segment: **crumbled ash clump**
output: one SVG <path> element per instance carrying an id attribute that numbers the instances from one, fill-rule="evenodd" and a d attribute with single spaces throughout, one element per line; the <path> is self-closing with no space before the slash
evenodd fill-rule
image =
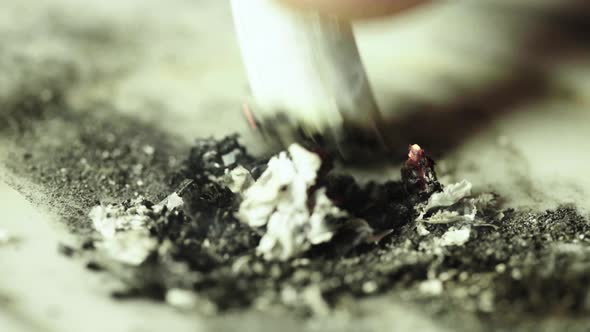
<path id="1" fill-rule="evenodd" d="M 168 291 L 195 290 L 201 297 L 223 309 L 263 303 L 283 303 L 281 289 L 289 292 L 326 295 L 327 288 L 310 288 L 315 280 L 328 278 L 329 259 L 344 259 L 356 247 L 364 251 L 377 247 L 375 243 L 402 222 L 396 218 L 403 216 L 407 222 L 412 210 L 402 201 L 404 196 L 401 184 L 390 183 L 381 188 L 374 183 L 362 189 L 349 177 L 332 176 L 316 179 L 323 163 L 316 155 L 298 146 L 291 147 L 289 157 L 285 154 L 270 162 L 266 169 L 266 160 L 257 163 L 237 142 L 237 137 L 229 137 L 220 141 L 210 140 L 198 141 L 174 181 L 182 184 L 171 196 L 181 197 L 182 203 L 169 206 L 164 201 L 156 204 L 140 198 L 120 204 L 103 205 L 93 208 L 90 215 L 100 236 L 93 238 L 92 256 L 96 263 L 118 275 L 128 282 L 128 295 L 147 295 L 164 300 Z M 272 203 L 266 211 L 276 216 L 285 217 L 275 219 L 275 230 L 258 228 L 246 220 L 239 221 L 237 215 L 249 220 L 254 210 L 240 209 L 264 194 L 280 199 L 276 201 L 262 199 L 263 203 Z M 301 223 L 293 228 L 285 227 L 291 232 L 281 233 L 281 223 L 290 223 L 289 218 L 301 216 Z M 279 177 L 274 193 L 265 191 L 272 176 Z M 355 202 L 350 213 L 343 211 L 348 199 Z M 230 190 L 236 182 L 242 183 L 240 189 Z M 290 166 L 292 172 L 285 176 L 286 169 L 282 166 Z M 301 204 L 292 205 L 296 199 L 301 199 Z M 285 246 L 291 242 L 290 252 Z M 269 249 L 265 255 L 261 247 Z M 291 298 L 288 305 L 296 305 Z M 267 215 L 263 223 L 270 222 Z"/>
<path id="2" fill-rule="evenodd" d="M 95 235 L 85 247 L 94 267 L 105 269 L 119 277 L 126 285 L 116 296 L 149 296 L 182 308 L 193 307 L 208 313 L 235 308 L 254 307 L 260 310 L 281 310 L 285 308 L 304 314 L 324 314 L 350 296 L 363 296 L 391 291 L 404 299 L 423 304 L 425 312 L 433 314 L 452 311 L 482 313 L 492 318 L 511 314 L 515 316 L 558 309 L 573 313 L 590 312 L 587 264 L 590 260 L 590 223 L 570 208 L 538 214 L 501 209 L 497 196 L 488 193 L 473 195 L 470 182 L 464 181 L 444 187 L 436 181 L 433 162 L 417 167 L 414 162 L 406 163 L 403 170 L 404 182 L 369 183 L 361 186 L 351 176 L 319 173 L 316 166 L 310 174 L 296 167 L 263 202 L 272 202 L 258 225 L 249 225 L 254 219 L 239 217 L 240 206 L 247 203 L 249 189 L 271 182 L 269 176 L 279 175 L 273 166 L 249 156 L 234 136 L 219 141 L 209 139 L 197 142 L 175 179 L 171 196 L 177 204 L 168 205 L 170 200 L 154 203 L 142 200 L 95 208 L 93 217 L 102 216 L 107 232 Z M 324 203 L 343 213 L 341 218 L 331 219 L 330 235 L 315 243 L 309 240 L 309 218 L 291 229 L 290 235 L 303 236 L 303 245 L 286 257 L 282 256 L 284 248 L 269 255 L 260 251 L 261 240 L 269 234 L 270 215 L 279 211 L 276 197 L 288 198 L 278 204 L 289 204 L 293 188 L 288 186 L 300 186 L 305 204 L 297 206 L 296 212 L 302 216 L 313 216 L 316 193 L 326 193 Z M 125 249 L 105 250 L 111 234 L 126 236 L 138 231 L 132 225 L 142 225 L 143 235 L 153 244 L 139 260 L 115 259 Z M 297 164 L 296 151 L 283 156 L 283 163 Z M 132 247 L 147 249 L 141 241 L 129 240 L 122 243 Z M 297 182 L 301 171 L 314 180 Z M 422 149 L 422 160 L 430 160 Z"/>
<path id="3" fill-rule="evenodd" d="M 246 148 L 239 143 L 237 135 L 232 135 L 219 140 L 211 138 L 199 139 L 191 149 L 188 157 L 184 162 L 182 169 L 176 176 L 175 182 L 180 182 L 186 179 L 191 179 L 198 182 L 211 182 L 225 175 L 231 170 L 239 166 L 248 168 L 257 178 L 261 173 L 260 169 L 263 169 L 266 162 L 265 160 L 257 160 L 246 152 Z"/>
<path id="4" fill-rule="evenodd" d="M 267 169 L 255 183 L 244 191 L 243 200 L 237 214 L 239 220 L 255 228 L 265 228 L 265 232 L 258 247 L 258 251 L 268 259 L 277 259 L 286 260 L 296 256 L 307 250 L 313 245 L 329 241 L 333 237 L 334 231 L 328 220 L 347 217 L 345 213 L 333 205 L 330 200 L 326 197 L 325 190 L 311 190 L 316 182 L 317 175 L 322 163 L 320 157 L 298 145 L 294 144 L 289 148 L 288 152 L 283 152 L 269 161 Z"/>
<path id="5" fill-rule="evenodd" d="M 142 198 L 127 201 L 121 204 L 113 204 L 97 206 L 92 209 L 89 215 L 97 232 L 101 235 L 101 239 L 97 243 L 96 247 L 100 249 L 112 259 L 121 263 L 134 266 L 141 265 L 158 245 L 157 239 L 152 236 L 161 231 L 163 220 L 166 226 L 179 222 L 180 217 L 176 210 L 184 204 L 182 198 L 175 192 L 158 204 L 154 204 Z"/>

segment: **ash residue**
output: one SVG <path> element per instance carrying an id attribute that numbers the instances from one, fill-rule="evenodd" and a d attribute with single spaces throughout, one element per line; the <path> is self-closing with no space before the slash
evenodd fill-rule
<path id="1" fill-rule="evenodd" d="M 447 226 L 437 226 L 437 230 L 422 241 L 417 247 L 422 257 L 431 253 L 432 257 L 426 276 L 440 284 L 440 292 L 418 294 L 414 288 L 401 290 L 400 296 L 419 300 L 428 310 L 440 314 L 450 314 L 458 308 L 482 314 L 501 326 L 523 321 L 525 317 L 537 317 L 541 315 L 564 315 L 585 316 L 590 308 L 590 289 L 587 282 L 590 275 L 588 267 L 590 256 L 590 244 L 587 239 L 590 234 L 590 225 L 587 219 L 579 215 L 573 207 L 563 207 L 556 210 L 538 214 L 508 210 L 500 220 L 473 228 L 470 240 L 462 246 L 446 247 L 441 250 L 432 244 L 433 239 L 445 231 Z M 423 284 L 416 280 L 419 289 Z"/>
<path id="2" fill-rule="evenodd" d="M 170 169 L 180 168 L 180 155 L 184 150 L 183 141 L 165 134 L 151 126 L 140 121 L 117 114 L 115 122 L 113 112 L 85 111 L 75 111 L 67 110 L 65 105 L 59 104 L 44 110 L 44 121 L 27 121 L 27 130 L 20 132 L 0 131 L 1 137 L 8 136 L 12 146 L 7 147 L 7 155 L 3 161 L 5 167 L 15 176 L 25 180 L 12 184 L 36 203 L 46 207 L 59 216 L 76 232 L 85 232 L 92 229 L 87 217 L 89 209 L 99 202 L 119 202 L 137 197 L 141 194 L 156 199 L 163 199 L 169 190 Z"/>
<path id="3" fill-rule="evenodd" d="M 222 180 L 227 168 L 243 165 L 258 177 L 265 160 L 257 162 L 232 137 L 221 141 L 209 140 L 199 141 L 174 179 L 175 185 L 188 178 L 191 184 L 178 192 L 185 202 L 179 209 L 164 209 L 154 214 L 154 202 L 141 201 L 134 204 L 149 209 L 149 237 L 157 242 L 156 249 L 139 265 L 123 264 L 105 256 L 99 249 L 100 238 L 94 237 L 85 253 L 93 264 L 119 276 L 127 286 L 116 293 L 116 297 L 147 296 L 185 308 L 189 303 L 207 312 L 249 307 L 265 310 L 293 309 L 300 313 L 324 314 L 351 296 L 364 296 L 392 291 L 403 299 L 422 303 L 426 313 L 436 315 L 453 312 L 476 312 L 490 319 L 503 316 L 502 324 L 521 319 L 523 314 L 553 313 L 584 314 L 590 309 L 587 266 L 590 259 L 590 224 L 571 207 L 539 214 L 500 209 L 496 196 L 487 194 L 471 197 L 458 196 L 459 202 L 449 207 L 451 212 L 472 204 L 479 210 L 475 218 L 452 219 L 448 224 L 424 223 L 428 233 L 419 233 L 415 220 L 420 214 L 415 209 L 416 196 L 412 196 L 401 182 L 371 183 L 362 186 L 349 176 L 329 175 L 321 180 L 333 202 L 355 217 L 366 220 L 370 227 L 386 235 L 379 243 L 350 246 L 359 228 L 354 225 L 338 233 L 330 242 L 314 247 L 300 257 L 284 261 L 266 260 L 256 252 L 262 233 L 236 220 L 234 214 L 239 207 L 240 196 L 228 189 Z"/>
<path id="4" fill-rule="evenodd" d="M 148 225 L 147 237 L 156 244 L 142 263 L 133 265 L 113 259 L 100 248 L 101 235 L 85 236 L 73 257 L 83 257 L 91 271 L 108 271 L 127 285 L 115 293 L 116 297 L 147 296 L 185 308 L 190 304 L 209 313 L 219 310 L 253 307 L 262 310 L 294 309 L 300 313 L 323 313 L 348 306 L 348 298 L 389 292 L 405 301 L 419 303 L 426 313 L 448 318 L 460 312 L 476 313 L 481 317 L 494 319 L 498 325 L 521 321 L 525 313 L 537 318 L 539 313 L 582 314 L 589 312 L 588 263 L 590 259 L 590 228 L 587 220 L 570 207 L 539 214 L 522 211 L 502 211 L 493 195 L 477 195 L 478 215 L 473 222 L 461 221 L 450 224 L 424 224 L 428 234 L 420 235 L 417 230 L 415 203 L 424 199 L 399 182 L 358 184 L 353 177 L 333 174 L 322 177 L 320 181 L 335 204 L 353 216 L 366 221 L 377 235 L 385 235 L 378 244 L 353 245 L 361 225 L 352 223 L 329 242 L 313 248 L 301 257 L 283 262 L 267 261 L 255 252 L 262 234 L 235 219 L 233 214 L 239 207 L 240 199 L 225 180 L 227 169 L 241 165 L 256 179 L 264 172 L 267 160 L 251 158 L 235 138 L 199 140 L 190 152 L 181 141 L 134 120 L 118 116 L 115 122 L 108 112 L 47 112 L 45 119 L 13 138 L 15 145 L 5 163 L 14 174 L 36 186 L 19 189 L 39 203 L 52 206 L 75 231 L 85 234 L 94 229 L 88 214 L 98 204 L 130 207 L 145 206 Z M 178 189 L 185 203 L 182 208 L 153 211 L 155 206 Z M 416 163 L 416 172 L 406 172 L 406 176 L 422 177 L 430 182 L 430 163 Z M 428 218 L 439 210 L 423 216 Z"/>
<path id="5" fill-rule="evenodd" d="M 375 276 L 348 276 L 342 269 L 350 270 L 355 265 L 364 270 L 370 260 L 376 260 L 382 253 L 376 244 L 364 244 L 355 241 L 359 236 L 359 232 L 370 226 L 386 235 L 393 229 L 411 220 L 412 213 L 401 183 L 373 184 L 361 188 L 351 177 L 330 176 L 317 183 L 326 186 L 327 194 L 343 209 L 350 203 L 350 214 L 367 222 L 351 221 L 345 225 L 331 242 L 317 246 L 298 258 L 285 261 L 264 260 L 256 250 L 262 235 L 260 231 L 237 220 L 235 216 L 242 198 L 224 186 L 223 178 L 237 165 L 247 168 L 257 178 L 266 161 L 255 162 L 233 136 L 220 141 L 210 140 L 198 141 L 178 174 L 174 178 L 177 183 L 182 179 L 190 184 L 176 192 L 183 197 L 184 205 L 177 209 L 155 209 L 159 204 L 143 200 L 123 203 L 120 207 L 112 206 L 94 208 L 105 218 L 121 218 L 121 235 L 136 234 L 128 225 L 136 221 L 147 226 L 149 237 L 158 243 L 151 256 L 140 261 L 125 259 L 129 248 L 122 248 L 119 256 L 108 250 L 93 250 L 111 246 L 112 230 L 105 236 L 96 236 L 90 254 L 95 262 L 123 278 L 130 288 L 116 295 L 144 295 L 164 299 L 169 291 L 189 290 L 196 291 L 199 296 L 222 310 L 254 305 L 262 307 L 280 303 L 308 310 L 310 305 L 302 294 L 316 294 L 316 300 L 334 302 L 343 294 L 356 294 L 373 293 L 380 287 L 389 288 L 388 276 L 380 283 L 375 280 Z M 137 244 L 140 253 L 145 248 L 136 237 L 129 245 Z M 99 221 L 101 231 L 112 221 Z"/>

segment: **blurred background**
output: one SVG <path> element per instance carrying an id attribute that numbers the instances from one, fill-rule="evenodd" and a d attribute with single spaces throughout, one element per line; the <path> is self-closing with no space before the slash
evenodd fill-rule
<path id="1" fill-rule="evenodd" d="M 409 143 L 418 143 L 437 156 L 444 182 L 467 178 L 480 190 L 493 190 L 505 198 L 508 206 L 545 209 L 570 202 L 586 213 L 590 207 L 588 165 L 590 161 L 590 6 L 586 0 L 484 0 L 480 1 L 438 1 L 396 17 L 360 22 L 355 26 L 360 50 L 379 104 L 387 119 L 387 137 L 400 147 L 392 158 L 399 161 Z M 197 137 L 241 132 L 246 143 L 256 141 L 240 110 L 249 92 L 238 49 L 228 1 L 210 0 L 110 0 L 96 1 L 58 0 L 1 0 L 0 5 L 0 132 L 16 128 L 27 112 L 15 113 L 24 96 L 46 99 L 59 98 L 75 112 L 103 112 L 110 115 L 123 114 L 152 123 L 182 140 L 191 141 Z M 7 216 L 2 226 L 24 236 L 35 237 L 43 241 L 22 244 L 34 264 L 25 264 L 23 256 L 8 250 L 0 253 L 1 270 L 0 283 L 0 321 L 17 330 L 80 331 L 90 321 L 94 327 L 120 331 L 154 331 L 173 326 L 189 330 L 214 326 L 229 329 L 238 323 L 253 331 L 274 326 L 259 316 L 242 313 L 214 323 L 188 318 L 154 304 L 114 307 L 106 297 L 91 286 L 103 282 L 72 263 L 63 261 L 51 245 L 68 235 L 57 225 L 43 222 L 48 216 L 32 206 L 14 190 L 3 184 L 0 188 L 0 210 Z M 390 306 L 357 323 L 367 329 L 394 321 L 409 328 L 433 328 L 415 312 L 375 298 L 366 305 Z M 397 167 L 357 170 L 365 178 L 397 178 Z M 2 138 L 0 152 L 11 144 L 8 138 Z M 40 227 L 21 224 L 22 220 L 34 221 Z M 260 144 L 251 148 L 261 153 Z M 11 300 L 2 300 L 5 292 Z M 344 319 L 339 327 L 348 326 Z"/>

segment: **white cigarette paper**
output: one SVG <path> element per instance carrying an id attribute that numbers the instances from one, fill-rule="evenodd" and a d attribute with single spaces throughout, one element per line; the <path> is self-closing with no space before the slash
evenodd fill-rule
<path id="1" fill-rule="evenodd" d="M 359 53 L 350 23 L 331 17 L 322 16 L 317 13 L 287 8 L 275 0 L 232 0 L 233 13 L 243 60 L 254 99 L 254 112 L 259 119 L 271 117 L 279 112 L 284 112 L 291 119 L 313 131 L 321 132 L 328 127 L 336 127 L 346 121 L 360 126 L 369 125 L 369 121 L 373 121 L 378 111 Z"/>

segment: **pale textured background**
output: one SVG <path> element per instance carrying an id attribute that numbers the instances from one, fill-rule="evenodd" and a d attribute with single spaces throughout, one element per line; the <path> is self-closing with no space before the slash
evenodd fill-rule
<path id="1" fill-rule="evenodd" d="M 357 31 L 361 51 L 382 109 L 393 117 L 405 118 L 401 110 L 434 114 L 419 117 L 426 127 L 434 129 L 432 143 L 452 142 L 435 149 L 444 158 L 440 165 L 446 181 L 466 177 L 479 189 L 496 191 L 508 199 L 508 205 L 544 209 L 564 203 L 574 203 L 587 213 L 590 206 L 588 195 L 590 179 L 586 174 L 590 160 L 590 63 L 587 37 L 563 44 L 559 31 L 566 23 L 553 19 L 547 28 L 541 8 L 566 3 L 562 1 L 531 1 L 510 6 L 508 1 L 445 1 L 398 19 L 359 24 Z M 216 0 L 121 0 L 97 1 L 55 0 L 4 0 L 0 2 L 0 105 L 9 105 L 16 95 L 25 91 L 42 94 L 48 82 L 65 85 L 67 102 L 75 108 L 100 110 L 101 104 L 146 119 L 158 119 L 158 126 L 188 139 L 239 131 L 252 140 L 239 111 L 248 89 L 239 56 L 227 2 Z M 0 227 L 23 239 L 17 247 L 0 248 L 0 331 L 196 331 L 217 328 L 230 331 L 237 325 L 248 331 L 273 330 L 280 321 L 282 331 L 289 329 L 282 319 L 246 312 L 213 319 L 178 313 L 164 306 L 147 302 L 113 303 L 108 297 L 104 278 L 85 271 L 80 264 L 57 255 L 56 242 L 67 241 L 68 234 L 43 211 L 31 206 L 23 197 L 5 185 L 0 185 Z M 359 301 L 362 318 L 351 318 L 343 314 L 306 324 L 309 329 L 357 330 L 438 330 L 443 328 L 421 317 L 419 308 L 402 306 L 383 297 Z M 488 109 L 464 122 L 464 113 L 453 115 L 454 110 L 481 106 Z M 396 169 L 364 172 L 368 177 L 398 176 Z M 476 322 L 457 322 L 464 326 Z M 427 148 L 430 141 L 420 142 Z"/>

